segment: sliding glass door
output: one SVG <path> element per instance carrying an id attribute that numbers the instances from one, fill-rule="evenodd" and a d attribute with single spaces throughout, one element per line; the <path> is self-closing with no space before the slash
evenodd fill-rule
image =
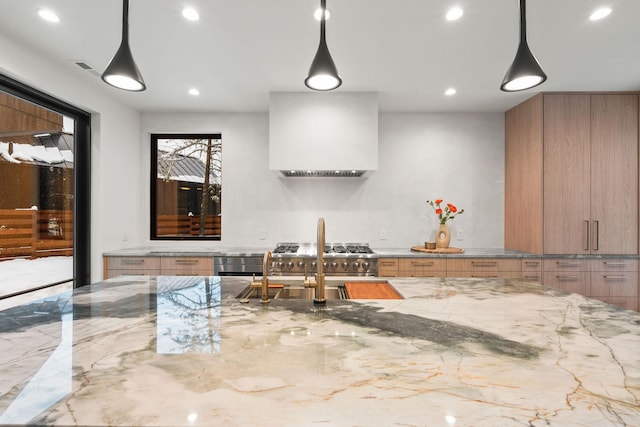
<path id="1" fill-rule="evenodd" d="M 68 282 L 76 286 L 88 283 L 88 255 L 78 257 L 78 244 L 88 254 L 88 203 L 89 197 L 88 177 L 89 165 L 82 164 L 89 161 L 89 116 L 65 104 L 0 75 L 0 298 Z"/>

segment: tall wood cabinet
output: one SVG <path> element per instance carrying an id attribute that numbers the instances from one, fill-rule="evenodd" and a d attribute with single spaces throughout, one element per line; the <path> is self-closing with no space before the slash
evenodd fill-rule
<path id="1" fill-rule="evenodd" d="M 638 254 L 638 94 L 581 94 L 551 93 L 539 95 L 508 111 L 505 117 L 506 148 L 505 153 L 505 248 L 535 253 L 554 254 Z"/>
<path id="2" fill-rule="evenodd" d="M 615 260 L 615 255 L 638 255 L 639 227 L 639 95 L 635 93 L 542 93 L 505 112 L 505 248 L 546 255 L 584 255 L 579 258 L 545 259 L 543 278 L 545 284 L 611 302 L 626 308 L 638 309 L 637 262 L 627 258 Z M 625 265 L 624 270 L 613 273 L 612 266 Z"/>

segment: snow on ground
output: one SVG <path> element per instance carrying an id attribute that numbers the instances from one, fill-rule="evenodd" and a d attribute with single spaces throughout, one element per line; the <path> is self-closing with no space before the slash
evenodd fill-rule
<path id="1" fill-rule="evenodd" d="M 33 259 L 19 259 L 0 261 L 0 296 L 6 295 L 61 281 L 72 280 L 73 274 L 73 257 L 49 257 Z"/>

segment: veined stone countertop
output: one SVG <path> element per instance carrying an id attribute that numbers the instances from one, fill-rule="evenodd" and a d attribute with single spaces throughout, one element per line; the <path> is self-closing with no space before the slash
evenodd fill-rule
<path id="1" fill-rule="evenodd" d="M 314 307 L 310 300 L 274 300 L 266 306 L 256 299 L 244 304 L 235 297 L 251 280 L 245 277 L 160 277 L 122 276 L 0 312 L 0 425 L 15 424 L 82 426 L 357 426 L 638 426 L 640 422 L 640 314 L 528 282 L 502 279 L 417 278 L 388 280 L 406 299 L 396 300 L 330 300 L 325 307 Z"/>
<path id="2" fill-rule="evenodd" d="M 604 258 L 623 258 L 638 259 L 639 255 L 562 255 L 542 255 L 498 248 L 464 248 L 464 253 L 425 253 L 413 251 L 409 248 L 372 248 L 378 257 L 396 257 L 400 258 L 413 257 L 462 258 L 568 258 L 583 259 Z M 173 247 L 141 247 L 129 248 L 105 252 L 103 256 L 190 256 L 194 257 L 221 256 L 263 256 L 266 251 L 275 249 L 273 248 L 223 247 L 212 249 L 197 247 L 180 246 L 180 249 Z"/>

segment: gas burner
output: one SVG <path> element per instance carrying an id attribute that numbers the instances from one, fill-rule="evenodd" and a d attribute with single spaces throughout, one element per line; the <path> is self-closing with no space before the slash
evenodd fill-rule
<path id="1" fill-rule="evenodd" d="M 332 246 L 325 246 L 324 249 L 324 253 L 327 254 L 342 254 L 347 253 L 347 248 L 346 250 L 345 246 L 339 245 L 334 245 Z"/>
<path id="2" fill-rule="evenodd" d="M 273 253 L 281 254 L 284 253 L 291 254 L 295 254 L 298 250 L 299 246 L 297 245 L 278 245 L 273 251 Z"/>
<path id="3" fill-rule="evenodd" d="M 349 253 L 362 254 L 370 254 L 374 252 L 367 246 L 355 245 L 353 246 L 347 246 L 346 249 Z"/>

